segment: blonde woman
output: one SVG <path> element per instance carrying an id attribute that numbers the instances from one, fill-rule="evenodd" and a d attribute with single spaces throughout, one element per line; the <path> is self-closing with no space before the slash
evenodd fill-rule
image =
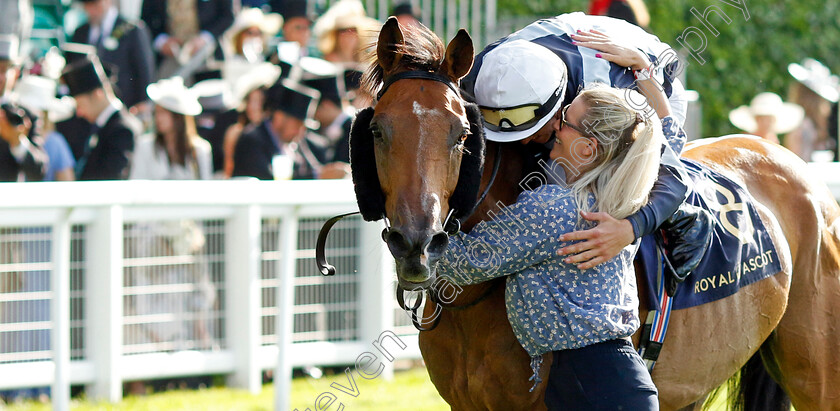
<path id="1" fill-rule="evenodd" d="M 546 184 L 532 191 L 523 192 L 507 213 L 498 213 L 499 218 L 479 224 L 469 233 L 451 237 L 447 252 L 438 267 L 441 274 L 458 284 L 468 285 L 506 276 L 506 303 L 509 321 L 519 342 L 532 358 L 535 385 L 540 383 L 539 370 L 543 354 L 553 352 L 544 401 L 548 409 L 658 409 L 657 391 L 641 358 L 628 339 L 639 328 L 637 287 L 632 262 L 638 247 L 630 244 L 604 262 L 584 269 L 557 253 L 557 239 L 568 233 L 593 226 L 579 216 L 584 212 L 597 211 L 620 220 L 638 211 L 647 201 L 659 169 L 662 146 L 666 141 L 675 152 L 680 152 L 686 140 L 684 133 L 672 116 L 667 97 L 644 70 L 651 64 L 634 48 L 619 47 L 603 40 L 598 32 L 576 38 L 582 45 L 600 49 L 599 57 L 626 67 L 642 67 L 636 83 L 645 94 L 598 85 L 588 87 L 569 104 L 557 111 L 551 123 L 555 142 L 550 155 L 560 184 Z M 638 111 L 636 102 L 646 101 L 658 116 Z"/>

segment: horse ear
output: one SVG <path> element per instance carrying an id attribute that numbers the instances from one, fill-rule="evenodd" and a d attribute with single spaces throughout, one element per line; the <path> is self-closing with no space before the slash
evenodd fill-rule
<path id="1" fill-rule="evenodd" d="M 459 180 L 449 200 L 449 207 L 455 210 L 453 216 L 462 222 L 470 216 L 476 204 L 483 172 L 485 153 L 485 139 L 480 110 L 476 104 L 466 103 L 465 110 L 469 122 L 471 133 L 466 140 L 464 153 L 462 157 L 459 174 Z"/>
<path id="2" fill-rule="evenodd" d="M 398 21 L 393 15 L 386 22 L 381 29 L 379 35 L 377 45 L 377 58 L 379 64 L 386 74 L 396 67 L 402 55 L 400 52 L 400 46 L 404 45 L 404 37 Z"/>
<path id="3" fill-rule="evenodd" d="M 455 82 L 459 81 L 462 78 L 469 72 L 473 65 L 474 53 L 474 47 L 470 36 L 465 29 L 460 29 L 456 35 L 447 47 L 445 57 L 442 65 L 443 73 Z"/>
<path id="4" fill-rule="evenodd" d="M 378 177 L 375 157 L 373 135 L 370 129 L 370 123 L 374 113 L 374 107 L 368 107 L 358 112 L 352 124 L 350 135 L 350 159 L 352 178 L 360 212 L 365 221 L 375 221 L 381 219 L 385 214 L 385 200 Z"/>

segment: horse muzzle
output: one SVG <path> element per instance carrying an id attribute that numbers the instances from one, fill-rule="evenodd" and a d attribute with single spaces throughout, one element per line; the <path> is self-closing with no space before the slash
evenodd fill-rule
<path id="1" fill-rule="evenodd" d="M 383 238 L 396 262 L 396 269 L 399 282 L 402 287 L 407 290 L 425 289 L 430 287 L 435 279 L 435 270 L 437 263 L 446 250 L 449 242 L 448 235 L 442 231 L 431 234 L 427 232 L 414 232 L 397 228 L 388 228 L 383 233 Z"/>

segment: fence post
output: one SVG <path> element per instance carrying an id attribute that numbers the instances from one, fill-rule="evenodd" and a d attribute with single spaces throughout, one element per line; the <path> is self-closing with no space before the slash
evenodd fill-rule
<path id="1" fill-rule="evenodd" d="M 86 328 L 86 355 L 93 362 L 95 370 L 95 382 L 87 388 L 91 398 L 116 402 L 120 401 L 122 397 L 122 379 L 119 368 L 123 338 L 123 207 L 115 205 L 99 208 L 86 245 L 87 277 L 86 285 L 88 322 Z"/>
<path id="2" fill-rule="evenodd" d="M 70 234 L 69 214 L 71 210 L 67 209 L 63 213 L 61 219 L 52 225 L 51 258 L 53 265 L 51 276 L 51 286 L 53 293 L 51 304 L 52 329 L 51 333 L 53 360 L 55 367 L 55 375 L 52 386 L 52 397 L 53 409 L 59 411 L 69 410 L 70 398 L 70 292 Z"/>
<path id="3" fill-rule="evenodd" d="M 294 288 L 295 284 L 297 256 L 298 215 L 299 205 L 283 217 L 280 235 L 281 264 L 279 264 L 279 281 L 277 289 L 277 305 L 276 328 L 278 352 L 278 358 L 277 367 L 274 374 L 275 406 L 275 411 L 285 411 L 290 409 L 291 400 L 290 395 L 292 368 L 292 363 L 289 354 L 292 341 L 294 314 L 293 310 L 294 304 Z"/>
<path id="4" fill-rule="evenodd" d="M 394 264 L 393 260 L 381 238 L 382 224 L 374 222 L 366 222 L 359 220 L 360 225 L 358 242 L 360 251 L 359 273 L 360 277 L 359 316 L 359 337 L 366 346 L 375 347 L 371 343 L 378 340 L 382 332 L 394 330 L 394 294 L 393 279 L 386 267 Z M 380 355 L 380 360 L 385 367 L 381 376 L 387 380 L 393 379 L 394 366 L 392 362 L 383 360 Z M 375 356 L 380 354 L 374 351 Z"/>
<path id="5" fill-rule="evenodd" d="M 228 384 L 233 387 L 245 389 L 254 394 L 260 393 L 261 385 L 261 373 L 257 356 L 260 345 L 260 255 L 261 251 L 260 238 L 261 230 L 260 207 L 255 205 L 249 205 L 238 208 L 227 225 L 225 282 L 226 286 L 226 338 L 235 358 L 235 368 L 233 374 L 228 376 Z"/>

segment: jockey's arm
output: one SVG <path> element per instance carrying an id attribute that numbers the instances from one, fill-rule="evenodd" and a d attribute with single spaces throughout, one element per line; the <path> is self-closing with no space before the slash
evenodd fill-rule
<path id="1" fill-rule="evenodd" d="M 598 226 L 593 229 L 569 233 L 560 237 L 561 241 L 585 240 L 558 250 L 559 255 L 575 254 L 564 259 L 568 263 L 577 263 L 581 269 L 588 269 L 612 258 L 626 246 L 643 236 L 651 233 L 673 214 L 686 199 L 688 194 L 688 178 L 678 156 L 685 142 L 685 133 L 673 120 L 669 102 L 662 88 L 650 71 L 651 64 L 644 55 L 637 50 L 612 44 L 607 45 L 592 43 L 597 40 L 605 41 L 603 34 L 596 32 L 579 34 L 573 37 L 581 45 L 598 49 L 604 53 L 599 56 L 637 71 L 636 85 L 663 123 L 663 131 L 668 143 L 663 149 L 663 154 L 658 177 L 651 191 L 648 203 L 635 213 L 622 220 L 617 220 L 605 213 L 585 213 L 582 217 L 599 222 Z"/>

